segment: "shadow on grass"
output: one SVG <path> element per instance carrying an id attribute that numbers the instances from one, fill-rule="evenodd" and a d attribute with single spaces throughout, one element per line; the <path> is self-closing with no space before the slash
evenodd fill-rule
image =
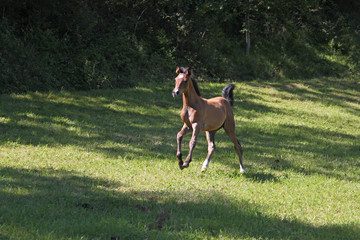
<path id="1" fill-rule="evenodd" d="M 66 92 L 54 94 L 30 93 L 26 95 L 2 95 L 0 106 L 0 145 L 15 143 L 27 145 L 61 146 L 74 146 L 97 151 L 110 157 L 115 158 L 130 154 L 150 154 L 155 151 L 157 155 L 168 154 L 168 149 L 174 148 L 175 139 L 177 128 L 173 121 L 181 122 L 176 114 L 168 110 L 176 105 L 171 96 L 171 91 L 167 95 L 164 90 L 140 89 L 123 90 L 119 93 L 113 90 L 107 91 L 78 92 L 74 94 Z M 171 136 L 173 142 L 169 141 Z M 113 143 L 108 146 L 108 142 Z"/>
<path id="2" fill-rule="evenodd" d="M 108 90 L 70 93 L 64 92 L 53 94 L 32 93 L 25 95 L 1 95 L 0 112 L 0 145 L 15 143 L 27 145 L 60 146 L 73 146 L 100 153 L 109 158 L 142 157 L 173 159 L 176 169 L 176 134 L 182 126 L 182 122 L 178 114 L 182 106 L 181 99 L 173 100 L 170 93 L 172 85 L 166 84 L 161 87 L 138 88 L 123 90 Z M 358 167 L 352 159 L 358 159 L 358 146 L 350 143 L 357 141 L 354 136 L 331 131 L 312 128 L 305 126 L 295 126 L 287 124 L 277 125 L 265 130 L 253 124 L 245 122 L 237 125 L 237 131 L 240 136 L 239 140 L 244 146 L 244 164 L 247 165 L 253 159 L 246 159 L 247 151 L 261 155 L 272 155 L 285 149 L 296 153 L 313 154 L 320 158 L 321 162 L 311 163 L 316 167 L 305 170 L 290 159 L 283 159 L 275 166 L 284 169 L 292 169 L 296 171 L 323 174 L 329 176 L 350 179 L 341 174 L 325 171 L 327 166 L 338 167 L 340 162 L 354 167 Z M 333 79 L 321 79 L 307 82 L 305 86 L 281 80 L 273 83 L 248 83 L 256 87 L 276 88 L 280 93 L 292 95 L 292 97 L 341 106 L 352 114 L 359 115 L 356 109 L 350 107 L 344 102 L 356 103 L 356 96 L 348 91 L 351 87 L 359 93 L 359 86 L 353 81 L 340 82 Z M 268 113 L 289 114 L 282 109 L 267 106 L 259 94 L 249 93 L 242 93 L 240 88 L 235 94 L 236 99 L 234 109 L 235 115 L 240 115 L 244 118 L 251 120 Z M 204 134 L 200 135 L 201 141 L 194 152 L 200 162 L 205 158 L 207 149 Z M 228 148 L 224 149 L 218 148 L 213 158 L 217 161 L 217 152 L 234 151 L 228 138 L 221 129 L 216 139 L 230 144 Z M 205 89 L 206 97 L 212 97 L 220 94 L 222 88 L 217 86 Z M 262 164 L 273 167 L 276 160 L 274 156 L 269 159 L 261 157 L 255 160 Z M 238 169 L 238 161 L 232 159 L 223 163 Z M 184 141 L 184 156 L 187 152 L 189 136 Z M 260 175 L 253 178 L 267 180 L 267 176 Z M 356 181 L 360 179 L 355 177 L 351 179 Z"/>
<path id="3" fill-rule="evenodd" d="M 273 88 L 279 91 L 281 97 L 285 98 L 294 98 L 308 101 L 319 102 L 325 105 L 325 106 L 334 105 L 342 107 L 346 111 L 354 115 L 359 116 L 360 114 L 358 110 L 353 107 L 349 107 L 349 104 L 354 104 L 359 106 L 360 98 L 358 94 L 360 90 L 359 78 L 357 77 L 342 79 L 332 78 L 328 77 L 328 78 L 311 79 L 307 80 L 297 81 L 277 79 L 277 80 L 262 83 L 250 82 L 249 84 L 255 87 Z"/>
<path id="4" fill-rule="evenodd" d="M 306 126 L 296 126 L 287 124 L 275 125 L 270 131 L 262 131 L 251 126 L 242 126 L 248 131 L 252 138 L 246 138 L 247 150 L 257 154 L 257 161 L 262 163 L 273 169 L 280 169 L 278 170 L 290 169 L 301 173 L 310 174 L 314 173 L 325 175 L 329 177 L 333 177 L 355 181 L 360 181 L 360 176 L 356 174 L 351 177 L 347 176 L 347 172 L 337 171 L 332 171 L 338 169 L 347 169 L 350 171 L 357 171 L 357 160 L 359 157 L 359 145 L 355 143 L 360 141 L 355 136 L 347 134 L 335 132 L 330 130 L 317 129 Z M 318 160 L 309 162 L 308 158 Z"/>
<path id="5" fill-rule="evenodd" d="M 250 172 L 251 173 L 246 173 L 244 176 L 247 178 L 252 180 L 253 181 L 262 183 L 267 182 L 278 182 L 279 180 L 279 178 L 273 174 L 272 173 L 268 173 L 258 172 L 254 173 Z"/>
<path id="6" fill-rule="evenodd" d="M 247 152 L 257 153 L 256 161 L 274 169 L 291 169 L 301 173 L 310 174 L 321 174 L 326 176 L 355 181 L 360 181 L 360 177 L 356 172 L 350 178 L 347 171 L 336 171 L 335 169 L 346 169 L 350 171 L 355 171 L 358 169 L 359 149 L 360 140 L 356 134 L 346 134 L 336 130 L 342 127 L 339 123 L 332 119 L 322 116 L 324 122 L 327 122 L 329 129 L 321 128 L 316 128 L 305 125 L 278 124 L 262 128 L 250 122 L 244 122 L 238 127 L 241 137 L 239 142 L 244 142 L 245 147 L 244 151 L 245 157 Z M 273 92 L 269 91 L 269 95 L 275 94 L 281 100 L 294 99 L 302 101 L 310 101 L 316 103 L 320 103 L 324 106 L 337 106 L 350 115 L 356 116 L 360 116 L 360 99 L 358 94 L 360 90 L 359 79 L 351 79 L 321 78 L 317 79 L 297 81 L 280 79 L 267 82 L 249 82 L 248 84 L 257 88 L 272 88 L 277 90 Z M 241 114 L 241 116 L 252 120 L 265 113 L 273 113 L 283 116 L 296 116 L 301 120 L 302 114 L 309 115 L 309 113 L 296 112 L 290 112 L 283 109 L 259 105 L 259 94 L 246 94 L 240 98 L 246 98 L 243 101 L 235 104 L 236 114 Z M 279 156 L 282 152 L 284 155 L 299 155 L 295 158 L 303 157 L 305 161 L 301 163 L 302 160 L 294 161 L 291 156 L 287 158 Z M 317 159 L 317 162 L 310 162 L 306 161 L 308 156 L 312 156 L 312 159 Z M 315 114 L 310 116 L 312 121 L 316 120 L 319 116 Z M 357 123 L 353 120 L 347 122 L 355 127 Z M 341 123 L 345 124 L 346 119 L 342 119 Z"/>
<path id="7" fill-rule="evenodd" d="M 204 238 L 244 238 L 281 239 L 360 239 L 360 227 L 356 225 L 335 225 L 315 226 L 295 220 L 264 215 L 259 210 L 265 207 L 240 200 L 228 199 L 219 192 L 213 191 L 200 194 L 186 193 L 190 200 L 179 199 L 182 195 L 180 190 L 169 192 L 149 192 L 145 191 L 131 192 L 121 191 L 125 186 L 118 182 L 110 182 L 100 179 L 81 176 L 74 172 L 62 171 L 50 169 L 34 170 L 7 168 L 0 168 L 0 175 L 0 217 L 1 238 L 48 239 L 80 238 L 87 239 L 168 239 L 191 238 L 197 236 Z"/>
<path id="8" fill-rule="evenodd" d="M 256 126 L 252 123 L 244 123 L 238 127 L 241 136 L 238 140 L 243 144 L 245 169 L 247 165 L 258 164 L 277 171 L 288 170 L 294 171 L 305 175 L 316 174 L 353 181 L 360 181 L 360 176 L 358 173 L 359 162 L 359 139 L 352 135 L 343 133 L 336 132 L 331 130 L 317 129 L 310 127 L 285 124 L 274 125 L 269 129 L 262 129 Z M 212 161 L 218 161 L 222 159 L 222 163 L 227 165 L 233 169 L 238 169 L 238 160 L 231 154 L 233 150 L 232 145 L 224 132 L 220 131 L 216 136 L 216 140 L 227 146 L 217 147 L 214 155 Z M 252 173 L 251 171 L 246 174 L 250 179 L 261 182 L 268 181 L 277 181 L 276 177 L 272 174 L 262 172 Z M 219 155 L 226 156 L 221 158 Z"/>

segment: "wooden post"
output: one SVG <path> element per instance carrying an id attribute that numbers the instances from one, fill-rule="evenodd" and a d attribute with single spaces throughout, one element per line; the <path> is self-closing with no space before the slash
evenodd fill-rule
<path id="1" fill-rule="evenodd" d="M 246 36 L 246 55 L 249 55 L 250 51 L 251 44 L 250 33 L 250 24 L 249 11 L 246 18 L 246 32 L 245 30 Z"/>

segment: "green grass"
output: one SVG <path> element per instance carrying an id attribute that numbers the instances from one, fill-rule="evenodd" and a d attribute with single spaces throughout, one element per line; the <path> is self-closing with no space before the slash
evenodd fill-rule
<path id="1" fill-rule="evenodd" d="M 239 176 L 237 157 L 230 142 L 222 129 L 216 136 L 216 150 L 207 172 L 200 173 L 201 166 L 207 152 L 205 134 L 201 133 L 190 168 L 180 171 L 176 158 L 176 135 L 182 125 L 179 115 L 182 106 L 181 99 L 173 100 L 171 94 L 173 81 L 157 85 L 153 84 L 131 89 L 104 90 L 84 92 L 36 93 L 22 95 L 1 95 L 0 132 L 0 239 L 287 239 L 360 239 L 360 91 L 358 79 L 321 78 L 308 80 L 282 80 L 263 82 L 236 83 L 234 110 L 238 137 L 244 148 L 244 162 L 246 173 Z M 207 98 L 220 95 L 224 84 L 199 83 L 203 96 Z M 184 155 L 188 150 L 188 136 L 184 140 Z"/>

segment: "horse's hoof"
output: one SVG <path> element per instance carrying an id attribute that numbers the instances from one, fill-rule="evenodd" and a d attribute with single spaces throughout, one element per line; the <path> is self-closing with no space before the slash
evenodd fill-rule
<path id="1" fill-rule="evenodd" d="M 202 167 L 201 172 L 205 172 L 207 169 L 207 168 Z"/>
<path id="2" fill-rule="evenodd" d="M 183 166 L 183 161 L 180 159 L 178 159 L 178 164 L 181 170 L 183 170 L 182 164 Z"/>
<path id="3" fill-rule="evenodd" d="M 189 163 L 185 162 L 182 166 L 184 168 L 188 168 L 189 167 Z"/>
<path id="4" fill-rule="evenodd" d="M 240 174 L 246 173 L 244 172 L 246 171 L 242 168 L 240 168 Z"/>

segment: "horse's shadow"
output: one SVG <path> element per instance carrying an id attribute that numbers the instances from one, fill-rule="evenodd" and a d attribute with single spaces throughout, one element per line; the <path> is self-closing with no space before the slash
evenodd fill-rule
<path id="1" fill-rule="evenodd" d="M 252 181 L 261 183 L 270 182 L 279 182 L 279 177 L 271 173 L 257 172 L 251 172 L 244 174 L 244 177 Z"/>
<path id="2" fill-rule="evenodd" d="M 278 176 L 272 173 L 258 172 L 254 172 L 248 168 L 247 168 L 244 174 L 239 175 L 239 174 L 238 170 L 231 171 L 227 173 L 227 176 L 230 178 L 238 178 L 243 177 L 253 182 L 261 183 L 272 182 L 279 182 L 281 177 L 282 176 Z"/>

